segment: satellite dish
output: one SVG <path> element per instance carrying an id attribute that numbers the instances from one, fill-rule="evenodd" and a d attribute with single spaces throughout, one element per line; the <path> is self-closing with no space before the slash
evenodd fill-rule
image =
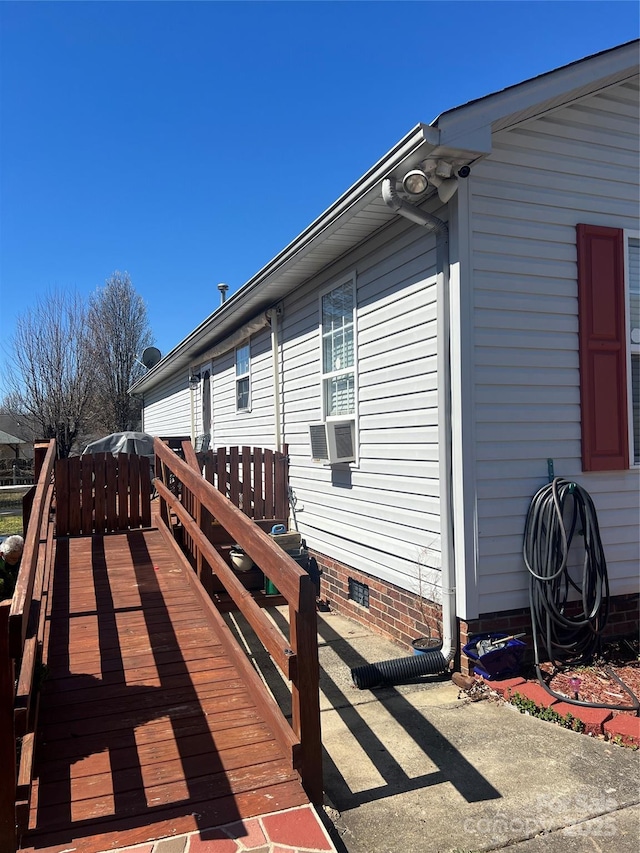
<path id="1" fill-rule="evenodd" d="M 153 368 L 162 358 L 160 350 L 153 346 L 145 348 L 142 354 L 142 362 L 147 369 Z"/>

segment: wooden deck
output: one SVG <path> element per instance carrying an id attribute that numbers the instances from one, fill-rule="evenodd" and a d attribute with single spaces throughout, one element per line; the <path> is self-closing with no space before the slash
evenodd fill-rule
<path id="1" fill-rule="evenodd" d="M 49 601 L 44 653 L 46 673 L 40 700 L 35 779 L 32 792 L 28 830 L 20 849 L 25 851 L 64 850 L 87 853 L 125 847 L 169 835 L 204 829 L 309 802 L 298 777 L 235 670 L 185 577 L 185 566 L 173 557 L 159 530 L 149 529 L 104 535 L 56 540 L 54 582 Z"/>

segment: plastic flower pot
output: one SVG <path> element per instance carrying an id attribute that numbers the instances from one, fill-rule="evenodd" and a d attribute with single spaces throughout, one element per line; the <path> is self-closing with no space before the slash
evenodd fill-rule
<path id="1" fill-rule="evenodd" d="M 426 654 L 431 651 L 438 651 L 442 649 L 443 642 L 440 638 L 420 637 L 413 640 L 411 643 L 414 655 Z"/>

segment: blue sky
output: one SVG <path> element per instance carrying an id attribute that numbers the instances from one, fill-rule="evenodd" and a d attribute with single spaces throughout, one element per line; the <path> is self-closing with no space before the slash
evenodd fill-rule
<path id="1" fill-rule="evenodd" d="M 89 294 L 115 270 L 127 271 L 147 304 L 157 347 L 165 354 L 219 305 L 218 282 L 228 282 L 231 294 L 280 251 L 418 122 L 431 122 L 441 111 L 639 36 L 639 14 L 636 0 L 617 2 L 517 2 L 239 2 L 0 2 L 0 312 L 0 391 L 7 345 L 18 314 L 35 298 L 57 288 Z"/>

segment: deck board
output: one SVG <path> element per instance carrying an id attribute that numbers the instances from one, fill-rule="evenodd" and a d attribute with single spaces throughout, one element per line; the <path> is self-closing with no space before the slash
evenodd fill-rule
<path id="1" fill-rule="evenodd" d="M 29 830 L 21 842 L 23 851 L 59 851 L 73 848 L 76 853 L 94 853 L 224 824 L 309 802 L 297 776 L 250 697 L 191 593 L 181 566 L 173 561 L 157 529 L 58 541 L 53 591 L 50 599 L 48 645 L 43 654 L 48 671 L 42 692 L 36 753 L 36 779 L 32 791 Z"/>

